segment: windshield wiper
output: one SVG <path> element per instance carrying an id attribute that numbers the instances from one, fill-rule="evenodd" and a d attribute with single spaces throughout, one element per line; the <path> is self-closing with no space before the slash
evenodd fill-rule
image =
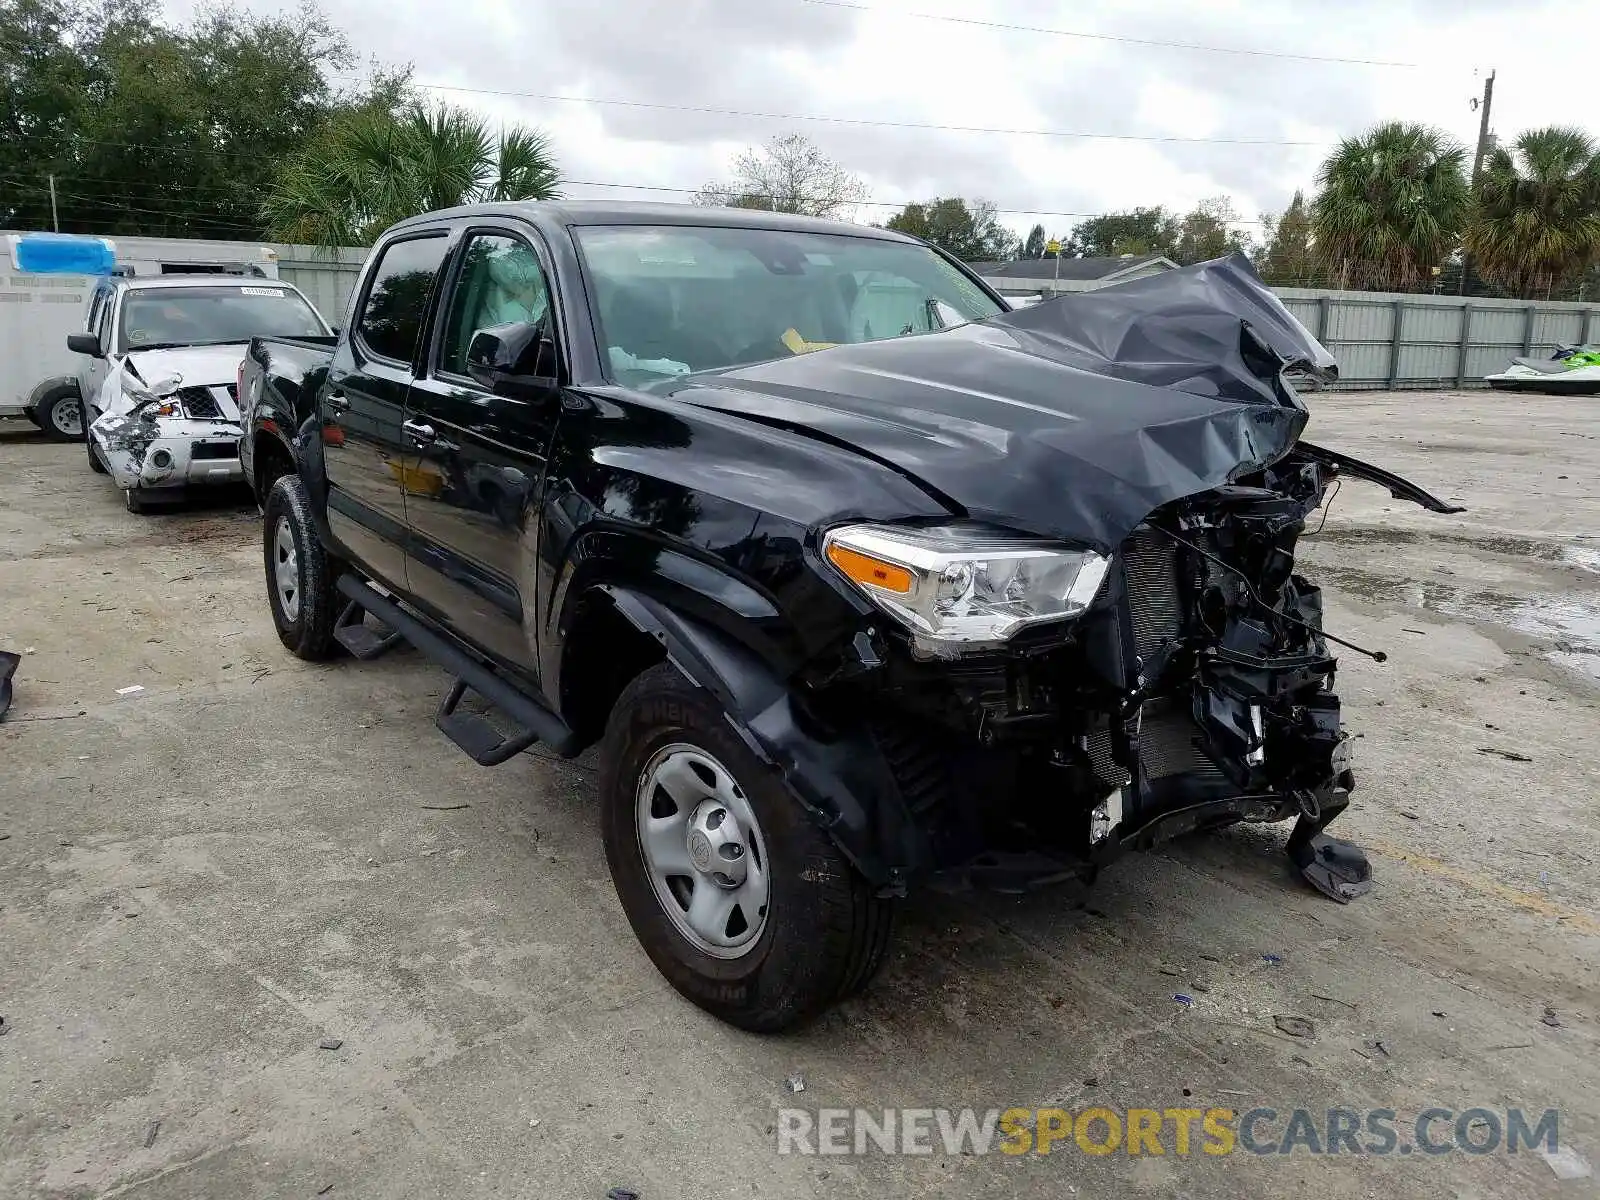
<path id="1" fill-rule="evenodd" d="M 244 336 L 208 340 L 173 342 L 159 342 L 143 343 L 129 348 L 128 353 L 150 350 L 179 349 L 248 344 L 252 337 Z"/>

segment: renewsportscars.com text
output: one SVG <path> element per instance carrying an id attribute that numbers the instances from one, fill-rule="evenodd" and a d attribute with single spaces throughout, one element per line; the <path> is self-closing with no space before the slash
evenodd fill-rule
<path id="1" fill-rule="evenodd" d="M 794 1155 L 1040 1154 L 1074 1152 L 1090 1155 L 1291 1155 L 1420 1155 L 1555 1152 L 1559 1144 L 1559 1113 L 1552 1110 L 1429 1107 L 1406 1118 L 1389 1109 L 1153 1108 L 1093 1107 L 1075 1111 L 1059 1108 L 959 1109 L 779 1109 L 776 1130 L 778 1154 Z"/>

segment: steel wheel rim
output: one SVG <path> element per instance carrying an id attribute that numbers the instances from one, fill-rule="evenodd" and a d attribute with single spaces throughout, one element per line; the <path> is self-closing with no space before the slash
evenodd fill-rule
<path id="1" fill-rule="evenodd" d="M 276 525 L 273 551 L 275 588 L 286 619 L 292 622 L 298 619 L 300 604 L 300 583 L 297 552 L 292 527 L 287 517 L 280 517 Z"/>
<path id="2" fill-rule="evenodd" d="M 83 432 L 82 414 L 79 404 L 59 401 L 52 406 L 50 416 L 51 423 L 60 434 L 78 438 Z"/>
<path id="3" fill-rule="evenodd" d="M 736 959 L 750 952 L 758 942 L 770 916 L 770 864 L 762 831 L 747 797 L 730 772 L 713 756 L 693 745 L 675 742 L 655 752 L 641 773 L 635 804 L 636 838 L 653 891 L 675 930 L 700 952 L 719 959 Z"/>

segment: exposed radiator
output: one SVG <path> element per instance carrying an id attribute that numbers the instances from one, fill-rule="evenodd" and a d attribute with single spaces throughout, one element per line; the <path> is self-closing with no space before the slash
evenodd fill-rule
<path id="1" fill-rule="evenodd" d="M 1149 779 L 1160 779 L 1181 775 L 1220 779 L 1225 775 L 1200 744 L 1201 733 L 1185 699 L 1168 697 L 1145 702 L 1142 709 L 1139 736 L 1140 758 Z"/>
<path id="2" fill-rule="evenodd" d="M 1177 638 L 1181 632 L 1183 612 L 1178 575 L 1177 544 L 1165 534 L 1153 529 L 1140 527 L 1123 542 L 1122 560 L 1136 654 L 1147 661 L 1166 643 Z"/>

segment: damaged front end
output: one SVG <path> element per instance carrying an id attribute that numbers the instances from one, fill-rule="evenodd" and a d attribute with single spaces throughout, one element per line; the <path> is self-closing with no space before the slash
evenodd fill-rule
<path id="1" fill-rule="evenodd" d="M 900 653 L 890 652 L 860 708 L 928 837 L 936 870 L 1008 891 L 1066 877 L 1085 877 L 1126 849 L 1144 849 L 1184 833 L 1238 822 L 1300 819 L 1288 850 L 1310 883 L 1343 902 L 1371 886 L 1360 852 L 1322 832 L 1347 804 L 1354 782 L 1318 589 L 1294 570 L 1295 544 L 1334 474 L 1322 464 L 1292 455 L 1266 470 L 1152 512 L 1106 561 L 1095 556 L 1082 612 L 1022 627 L 1001 647 L 953 643 L 942 651 L 913 625 Z"/>
<path id="2" fill-rule="evenodd" d="M 147 388 L 125 379 L 123 396 L 89 427 L 91 448 L 120 488 L 137 491 L 180 487 L 196 483 L 230 483 L 244 478 L 237 450 L 242 433 L 227 384 L 213 387 L 179 387 L 182 378 L 172 377 Z"/>
<path id="3" fill-rule="evenodd" d="M 924 833 L 933 869 L 944 877 L 1010 891 L 1092 873 L 1121 852 L 1231 823 L 1298 820 L 1286 849 L 1305 880 L 1342 903 L 1371 887 L 1362 851 L 1323 832 L 1347 806 L 1354 781 L 1329 644 L 1370 654 L 1324 630 L 1321 591 L 1295 570 L 1296 543 L 1339 475 L 1368 479 L 1436 511 L 1459 511 L 1394 475 L 1298 440 L 1308 415 L 1290 380 L 1297 374 L 1333 375 L 1333 361 L 1240 260 L 1225 261 L 996 318 L 1011 353 L 1072 367 L 1079 398 L 1065 425 L 1039 427 L 1023 452 L 1056 474 L 1025 477 L 978 519 L 928 529 L 850 524 L 824 532 L 820 549 L 834 571 L 894 618 L 872 665 L 830 696 L 850 713 L 835 723 L 864 722 L 893 773 L 907 815 Z M 1001 489 L 968 470 L 930 476 L 950 495 L 989 498 Z"/>

